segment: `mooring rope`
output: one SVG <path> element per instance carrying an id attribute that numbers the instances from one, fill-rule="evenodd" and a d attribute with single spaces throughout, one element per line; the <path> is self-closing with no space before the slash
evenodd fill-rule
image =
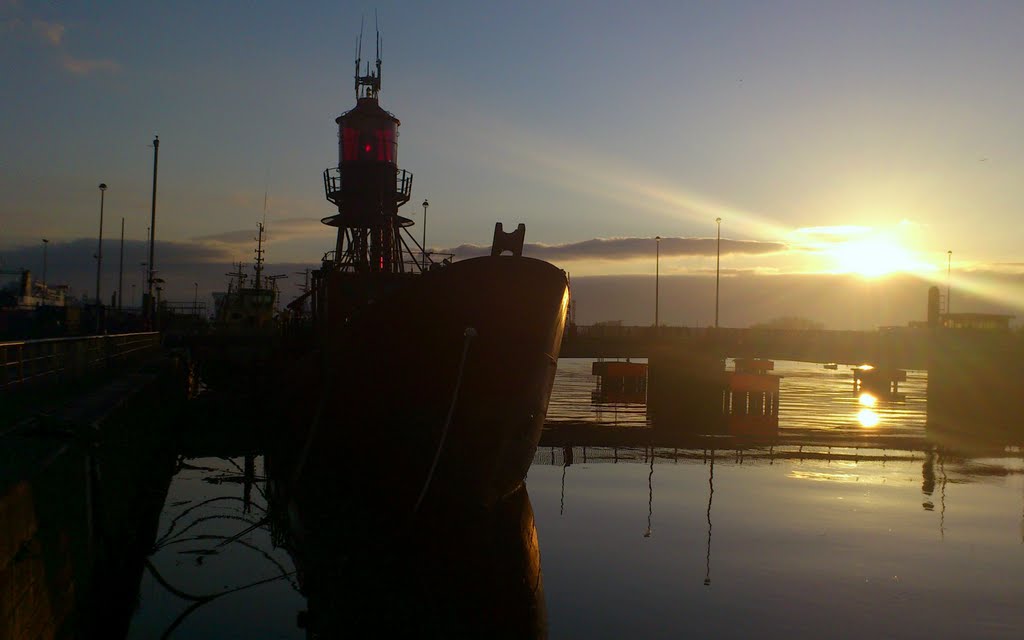
<path id="1" fill-rule="evenodd" d="M 320 390 L 320 396 L 316 413 L 308 429 L 306 439 L 304 443 L 291 478 L 289 488 L 291 490 L 296 490 L 309 455 L 310 450 L 319 428 L 328 397 L 326 390 L 327 385 L 323 384 Z"/>
<path id="2" fill-rule="evenodd" d="M 457 403 L 460 388 L 464 372 L 464 367 L 470 344 L 473 338 L 477 336 L 476 330 L 472 327 L 467 327 L 464 332 L 464 342 L 455 387 L 447 416 L 432 463 L 424 484 L 412 512 L 412 516 L 417 513 L 428 491 L 444 446 Z"/>

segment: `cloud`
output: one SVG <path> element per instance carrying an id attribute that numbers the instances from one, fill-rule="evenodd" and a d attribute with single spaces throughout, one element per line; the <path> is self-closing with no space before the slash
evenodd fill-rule
<path id="1" fill-rule="evenodd" d="M 167 242 L 157 241 L 154 254 L 157 276 L 165 280 L 165 291 L 169 299 L 192 299 L 194 282 L 199 283 L 199 294 L 226 289 L 228 278 L 224 275 L 231 270 L 235 252 L 226 246 L 189 242 Z M 50 241 L 47 253 L 47 279 L 52 284 L 68 284 L 73 294 L 91 299 L 95 294 L 96 261 L 93 257 L 97 250 L 96 238 L 82 238 L 69 241 Z M 123 283 L 126 298 L 129 302 L 133 286 L 139 296 L 142 292 L 145 268 L 141 263 L 148 261 L 148 243 L 141 240 L 125 240 Z M 43 271 L 43 248 L 41 244 L 14 247 L 0 251 L 0 267 L 9 272 L 24 268 L 31 270 L 35 278 L 41 278 Z M 119 280 L 120 253 L 119 238 L 104 238 L 101 294 L 106 301 L 117 287 Z M 268 265 L 265 272 L 269 274 L 283 273 L 290 274 L 300 270 L 307 265 Z M 18 276 L 9 274 L 0 274 L 0 288 Z M 292 281 L 298 281 L 298 276 L 290 275 Z"/>
<path id="2" fill-rule="evenodd" d="M 927 288 L 935 283 L 909 274 L 868 282 L 853 274 L 767 274 L 757 269 L 722 269 L 721 296 L 722 323 L 726 326 L 743 326 L 785 315 L 798 315 L 824 322 L 828 328 L 870 328 L 882 325 L 899 325 L 926 315 Z M 154 251 L 158 277 L 164 279 L 164 297 L 169 300 L 192 301 L 197 283 L 200 300 L 209 302 L 208 293 L 225 290 L 236 252 L 228 245 L 193 242 L 158 242 Z M 583 324 L 618 318 L 629 324 L 649 324 L 653 321 L 654 274 L 634 275 L 573 276 L 573 295 L 578 304 L 578 321 Z M 953 310 L 1024 315 L 1024 273 L 1008 271 L 1015 263 L 1004 263 L 966 272 L 952 271 Z M 661 273 L 661 319 L 669 324 L 708 325 L 714 318 L 715 282 L 712 268 L 684 275 Z M 48 247 L 47 279 L 53 284 L 69 284 L 75 296 L 90 299 L 95 295 L 96 238 L 84 238 L 68 241 L 52 240 Z M 148 244 L 140 240 L 125 240 L 123 285 L 126 304 L 136 303 L 144 287 L 144 268 L 139 264 L 148 259 Z M 40 243 L 0 250 L 0 266 L 6 270 L 31 269 L 36 278 L 42 276 L 43 248 Z M 285 303 L 297 296 L 305 267 L 319 268 L 317 263 L 267 263 L 264 273 L 288 275 L 279 283 Z M 101 295 L 107 301 L 119 284 L 119 239 L 105 237 Z M 695 241 L 713 244 L 714 240 L 670 238 L 662 240 L 662 253 L 676 245 L 676 255 Z M 643 256 L 650 256 L 651 238 L 606 240 L 602 242 L 634 241 L 647 244 Z M 0 288 L 18 276 L 0 274 Z M 561 251 L 591 242 L 559 245 Z M 571 254 L 592 258 L 596 252 Z M 764 246 L 741 247 L 759 252 Z M 771 243 L 738 243 L 742 245 L 766 245 Z"/>
<path id="3" fill-rule="evenodd" d="M 88 59 L 76 58 L 66 54 L 60 57 L 60 64 L 63 69 L 75 75 L 90 75 L 97 72 L 116 72 L 121 69 L 121 65 L 116 61 L 109 59 Z"/>
<path id="4" fill-rule="evenodd" d="M 298 238 L 321 236 L 325 228 L 318 218 L 288 218 L 269 221 L 266 225 L 266 229 L 264 237 L 265 242 L 278 241 L 285 241 Z M 249 245 L 255 241 L 258 231 L 255 224 L 252 228 L 234 230 L 196 237 L 192 238 L 195 242 L 233 245 Z"/>
<path id="5" fill-rule="evenodd" d="M 985 265 L 969 266 L 965 269 L 972 271 L 1008 274 L 1017 274 L 1024 273 L 1024 262 L 995 262 Z"/>
<path id="6" fill-rule="evenodd" d="M 115 60 L 107 58 L 89 58 L 76 56 L 67 51 L 66 34 L 68 30 L 67 26 L 63 23 L 34 18 L 29 22 L 16 18 L 5 21 L 6 29 L 13 33 L 30 33 L 32 38 L 52 51 L 53 58 L 61 69 L 77 76 L 85 76 L 97 73 L 111 73 L 120 71 L 122 64 Z"/>
<path id="7" fill-rule="evenodd" d="M 826 226 L 806 227 L 798 228 L 792 231 L 792 235 L 804 238 L 831 241 L 857 236 L 861 236 L 871 232 L 873 228 L 859 225 L 835 225 L 833 226 Z"/>
<path id="8" fill-rule="evenodd" d="M 36 19 L 32 19 L 32 30 L 47 44 L 51 46 L 58 47 L 62 44 L 64 34 L 66 29 L 63 24 Z"/>
<path id="9" fill-rule="evenodd" d="M 903 275 L 867 284 L 859 277 L 846 274 L 780 274 L 769 277 L 756 273 L 735 273 L 732 277 L 722 280 L 720 293 L 721 325 L 728 327 L 744 327 L 780 316 L 800 316 L 824 323 L 828 329 L 873 329 L 880 326 L 905 326 L 909 321 L 926 319 L 929 282 L 912 275 Z M 573 276 L 572 293 L 576 306 L 577 322 L 585 325 L 608 320 L 621 320 L 624 324 L 650 326 L 654 319 L 655 296 L 654 275 Z M 715 321 L 715 279 L 707 274 L 663 275 L 660 279 L 660 321 L 668 325 L 707 326 Z M 1016 298 L 968 290 L 953 282 L 953 306 L 963 311 L 1020 314 L 1020 291 L 1024 290 L 1024 275 L 1013 276 L 993 276 L 990 284 L 1019 294 Z"/>
<path id="10" fill-rule="evenodd" d="M 572 243 L 552 245 L 525 243 L 523 253 L 528 256 L 556 262 L 578 260 L 627 260 L 649 257 L 655 252 L 655 241 L 652 237 L 639 238 L 598 238 Z M 717 243 L 715 238 L 697 238 L 667 237 L 660 240 L 660 252 L 663 257 L 706 256 L 716 255 Z M 785 244 L 773 242 L 763 242 L 721 239 L 721 254 L 749 254 L 758 255 L 782 252 L 789 248 Z M 464 244 L 453 248 L 442 250 L 441 253 L 453 253 L 459 259 L 490 254 L 490 246 Z"/>
<path id="11" fill-rule="evenodd" d="M 157 241 L 154 249 L 155 261 L 158 266 L 203 263 L 229 263 L 233 257 L 232 253 L 217 246 L 195 243 Z M 81 238 L 69 241 L 51 241 L 47 248 L 48 269 L 56 273 L 95 270 L 94 255 L 97 249 L 96 239 Z M 43 255 L 42 244 L 31 246 L 19 246 L 0 252 L 0 264 L 7 269 L 27 268 L 39 272 Z M 148 258 L 148 242 L 141 240 L 124 240 L 125 264 L 138 268 L 138 263 Z M 116 270 L 120 255 L 120 239 L 107 237 L 103 242 L 104 264 Z"/>

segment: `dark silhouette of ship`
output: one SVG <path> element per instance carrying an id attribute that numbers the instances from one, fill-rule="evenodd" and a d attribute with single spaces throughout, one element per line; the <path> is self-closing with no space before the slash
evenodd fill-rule
<path id="1" fill-rule="evenodd" d="M 376 68 L 362 72 L 357 51 L 355 82 L 357 106 L 338 117 L 339 165 L 324 171 L 325 196 L 338 210 L 321 222 L 337 228 L 337 243 L 313 273 L 309 291 L 288 306 L 293 314 L 309 307 L 314 346 L 286 376 L 285 384 L 300 401 L 293 404 L 290 419 L 306 445 L 308 458 L 324 458 L 347 470 L 351 487 L 384 512 L 412 514 L 429 505 L 453 500 L 488 506 L 519 487 L 531 462 L 547 410 L 568 304 L 568 285 L 565 273 L 551 264 L 521 256 L 525 225 L 508 234 L 497 223 L 491 255 L 460 261 L 438 260 L 408 232 L 413 223 L 398 212 L 411 198 L 412 174 L 397 167 L 399 120 L 379 105 L 381 70 L 379 33 Z"/>

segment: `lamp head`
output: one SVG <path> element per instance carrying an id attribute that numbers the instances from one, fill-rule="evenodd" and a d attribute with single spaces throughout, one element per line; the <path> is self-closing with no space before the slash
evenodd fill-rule
<path id="1" fill-rule="evenodd" d="M 100 183 L 99 185 L 99 189 L 102 191 L 104 191 L 108 188 L 106 184 L 104 183 Z"/>

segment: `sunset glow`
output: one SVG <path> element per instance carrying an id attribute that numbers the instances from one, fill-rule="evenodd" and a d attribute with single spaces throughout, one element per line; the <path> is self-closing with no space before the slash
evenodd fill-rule
<path id="1" fill-rule="evenodd" d="M 883 238 L 870 238 L 841 244 L 831 249 L 830 253 L 838 271 L 848 273 L 854 273 L 867 277 L 877 277 L 899 272 L 912 272 L 920 270 L 922 266 L 916 261 L 908 250 L 891 240 Z"/>

